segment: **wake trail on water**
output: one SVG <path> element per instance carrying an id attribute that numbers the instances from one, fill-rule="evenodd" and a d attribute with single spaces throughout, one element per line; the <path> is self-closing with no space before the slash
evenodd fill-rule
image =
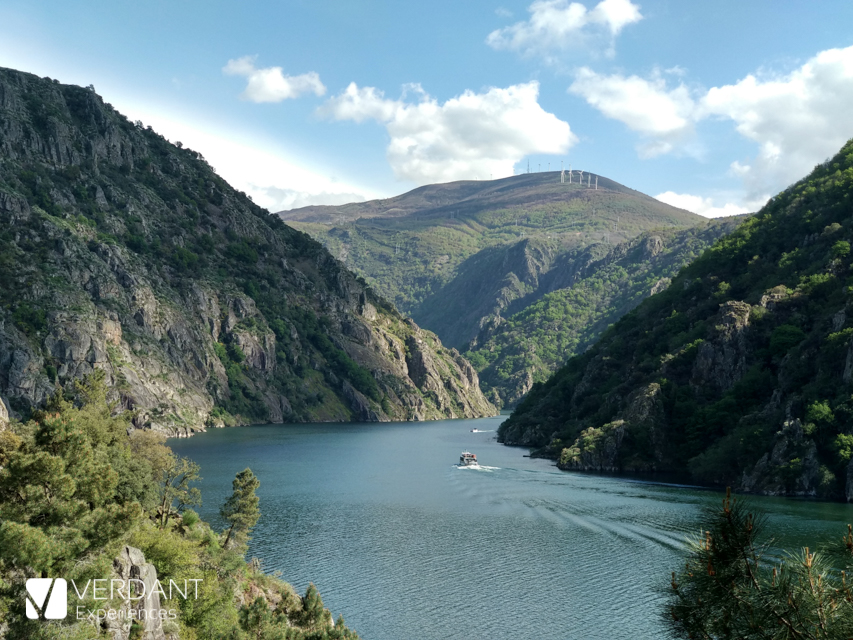
<path id="1" fill-rule="evenodd" d="M 462 469 L 467 469 L 485 471 L 491 471 L 498 470 L 501 468 L 492 466 L 478 465 L 464 465 L 466 466 L 458 465 L 452 465 L 457 469 L 464 470 Z"/>

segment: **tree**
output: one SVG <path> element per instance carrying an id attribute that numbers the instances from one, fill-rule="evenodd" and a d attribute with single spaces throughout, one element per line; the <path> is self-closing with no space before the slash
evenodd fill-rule
<path id="1" fill-rule="evenodd" d="M 801 640 L 853 638 L 853 594 L 846 584 L 845 574 L 828 554 L 812 553 L 806 547 L 799 553 L 786 553 L 783 560 L 764 558 L 769 544 L 759 542 L 764 525 L 763 519 L 757 518 L 727 491 L 722 510 L 705 514 L 710 525 L 704 536 L 692 540 L 684 569 L 679 573 L 673 572 L 666 606 L 665 621 L 673 638 L 711 639 L 726 638 L 749 640 L 770 639 Z M 848 534 L 844 540 L 848 558 L 853 550 L 853 533 L 848 526 Z"/>
<path id="2" fill-rule="evenodd" d="M 220 510 L 220 515 L 230 524 L 223 547 L 227 547 L 232 539 L 244 542 L 248 540 L 248 535 L 261 515 L 258 507 L 259 499 L 254 493 L 261 483 L 248 467 L 243 471 L 238 473 L 233 482 L 233 493 Z"/>
<path id="3" fill-rule="evenodd" d="M 258 595 L 253 602 L 242 606 L 239 611 L 239 619 L 240 627 L 251 637 L 260 640 L 286 640 L 287 619 L 281 620 L 276 617 L 270 609 L 266 599 Z"/>
<path id="4" fill-rule="evenodd" d="M 201 504 L 201 495 L 198 488 L 189 486 L 191 482 L 199 480 L 200 466 L 185 457 L 173 456 L 171 465 L 163 472 L 161 488 L 160 523 L 161 529 L 165 528 L 171 513 L 173 504 L 177 501 L 177 511 L 183 511 L 186 507 Z"/>

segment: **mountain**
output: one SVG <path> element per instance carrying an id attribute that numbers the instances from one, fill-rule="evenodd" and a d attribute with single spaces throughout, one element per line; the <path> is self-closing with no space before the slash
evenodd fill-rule
<path id="1" fill-rule="evenodd" d="M 0 393 L 16 416 L 26 416 L 60 385 L 101 368 L 113 393 L 125 408 L 136 410 L 135 426 L 184 433 L 211 424 L 253 421 L 400 420 L 483 416 L 495 412 L 479 391 L 477 374 L 465 359 L 402 315 L 308 236 L 290 228 L 222 180 L 197 152 L 170 142 L 139 122 L 131 123 L 90 89 L 7 69 L 0 69 Z"/>
<path id="2" fill-rule="evenodd" d="M 528 305 L 549 291 L 539 283 L 554 266 L 587 259 L 590 244 L 607 244 L 599 250 L 602 254 L 618 243 L 652 229 L 694 226 L 704 218 L 670 206 L 603 177 L 585 175 L 581 185 L 576 170 L 572 183 L 561 182 L 561 172 L 532 173 L 488 181 L 464 181 L 421 187 L 395 198 L 337 206 L 308 207 L 278 213 L 289 225 L 307 232 L 418 323 L 436 332 L 445 343 L 462 348 L 496 317 L 517 311 L 521 307 L 508 308 L 522 297 Z"/>
<path id="3" fill-rule="evenodd" d="M 851 274 L 850 242 L 853 235 L 853 142 L 849 142 L 836 157 L 819 166 L 807 177 L 770 200 L 763 209 L 720 240 L 676 276 L 668 288 L 644 301 L 610 328 L 590 350 L 572 359 L 544 384 L 536 384 L 498 433 L 501 442 L 540 448 L 540 453 L 558 458 L 562 469 L 622 471 L 670 471 L 706 484 L 728 484 L 740 490 L 778 495 L 800 495 L 853 499 L 853 340 L 853 323 L 850 318 Z"/>
<path id="4" fill-rule="evenodd" d="M 482 388 L 491 401 L 503 407 L 513 407 L 530 389 L 535 382 L 543 382 L 570 357 L 587 349 L 606 328 L 635 307 L 645 298 L 667 287 L 679 270 L 699 255 L 717 239 L 735 229 L 743 217 L 707 221 L 687 229 L 667 229 L 648 232 L 606 250 L 606 245 L 596 244 L 589 247 L 576 258 L 554 265 L 540 283 L 540 289 L 552 292 L 542 295 L 537 291 L 531 297 L 539 300 L 527 305 L 527 297 L 514 300 L 507 309 L 521 308 L 504 319 L 499 316 L 483 327 L 465 355 L 479 372 Z"/>

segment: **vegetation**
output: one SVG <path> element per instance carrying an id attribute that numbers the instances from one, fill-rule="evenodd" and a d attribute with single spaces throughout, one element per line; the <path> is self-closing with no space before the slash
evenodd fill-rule
<path id="1" fill-rule="evenodd" d="M 406 337 L 413 332 L 394 309 L 307 235 L 293 229 L 226 183 L 199 153 L 169 141 L 140 122 L 130 122 L 90 90 L 0 68 L 0 87 L 9 96 L 0 116 L 13 124 L 0 134 L 0 158 L 0 347 L 19 356 L 18 366 L 27 381 L 0 381 L 15 413 L 25 418 L 41 405 L 56 381 L 63 383 L 108 359 L 116 391 L 127 404 L 139 407 L 143 426 L 182 432 L 208 424 L 403 418 L 427 396 L 396 367 L 396 351 L 361 348 L 388 326 L 403 326 Z M 426 418 L 446 417 L 433 402 Z M 61 158 L 45 150 L 62 147 Z"/>
<path id="2" fill-rule="evenodd" d="M 502 309 L 501 303 L 526 296 L 537 289 L 536 274 L 525 274 L 525 261 L 508 265 L 503 255 L 518 249 L 534 254 L 542 273 L 596 244 L 608 247 L 650 229 L 667 227 L 686 228 L 703 219 L 638 193 L 601 176 L 599 190 L 576 184 L 561 183 L 558 171 L 521 175 L 494 181 L 460 182 L 422 187 L 396 198 L 334 207 L 311 207 L 282 214 L 291 226 L 310 234 L 355 272 L 361 274 L 371 286 L 419 324 L 437 333 L 444 343 L 461 348 L 476 335 L 480 320 Z"/>
<path id="3" fill-rule="evenodd" d="M 465 356 L 478 371 L 483 389 L 494 403 L 513 407 L 534 382 L 543 382 L 570 357 L 587 349 L 605 329 L 655 291 L 665 288 L 682 267 L 695 258 L 717 238 L 735 228 L 739 221 L 727 219 L 698 225 L 685 230 L 662 230 L 645 233 L 635 239 L 613 248 L 601 257 L 590 251 L 577 261 L 585 265 L 570 285 L 549 293 L 481 333 Z"/>
<path id="4" fill-rule="evenodd" d="M 786 553 L 781 557 L 771 549 L 762 518 L 750 512 L 748 507 L 728 493 L 721 509 L 706 511 L 707 532 L 691 541 L 684 568 L 672 574 L 671 584 L 665 591 L 667 599 L 663 618 L 672 638 L 697 639 L 736 638 L 746 640 L 782 639 L 791 640 L 845 639 L 853 636 L 853 597 L 846 576 L 853 553 L 853 534 L 848 524 L 848 532 L 836 547 L 820 552 L 811 552 L 807 547 L 796 553 Z"/>
<path id="5" fill-rule="evenodd" d="M 764 208 L 682 270 L 668 289 L 651 297 L 605 332 L 600 341 L 583 355 L 575 356 L 546 383 L 536 385 L 499 432 L 501 441 L 540 447 L 567 469 L 668 470 L 690 475 L 696 482 L 733 484 L 746 490 L 845 498 L 853 418 L 853 401 L 848 386 L 853 367 L 850 354 L 850 259 L 843 249 L 853 234 L 850 200 L 853 196 L 853 144 L 848 143 L 837 156 L 816 168 L 812 174 L 772 199 Z"/>
<path id="6" fill-rule="evenodd" d="M 0 432 L 0 617 L 8 625 L 4 637 L 11 639 L 90 638 L 111 637 L 103 628 L 87 620 L 33 621 L 24 616 L 24 581 L 31 577 L 64 577 L 83 585 L 88 579 L 110 579 L 113 560 L 126 544 L 140 549 L 156 569 L 159 581 L 200 579 L 198 598 L 166 600 L 164 607 L 178 610 L 178 618 L 168 630 L 186 640 L 214 638 L 279 638 L 291 640 L 328 640 L 358 638 L 340 619 L 335 625 L 312 584 L 301 599 L 289 585 L 243 561 L 248 533 L 259 517 L 258 500 L 253 493 L 259 482 L 248 468 L 234 480 L 235 493 L 221 509 L 231 527 L 219 534 L 187 507 L 200 501 L 198 490 L 190 486 L 199 473 L 194 463 L 175 457 L 157 434 L 136 431 L 127 436 L 130 413 L 115 413 L 116 407 L 107 403 L 103 375 L 96 375 L 65 390 L 58 389 L 43 411 L 37 411 L 27 423 L 15 423 Z M 97 609 L 91 590 L 80 606 Z"/>
<path id="7" fill-rule="evenodd" d="M 248 534 L 257 522 L 260 516 L 260 512 L 258 508 L 259 499 L 254 493 L 261 483 L 254 475 L 248 467 L 243 471 L 238 473 L 233 483 L 233 493 L 220 510 L 220 514 L 229 525 L 223 545 L 226 549 L 231 541 L 236 545 L 244 544 L 248 539 Z"/>

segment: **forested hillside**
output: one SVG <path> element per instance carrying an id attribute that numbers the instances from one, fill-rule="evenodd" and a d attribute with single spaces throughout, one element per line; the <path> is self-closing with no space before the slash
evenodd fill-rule
<path id="1" fill-rule="evenodd" d="M 422 187 L 394 198 L 332 207 L 310 207 L 279 213 L 291 226 L 305 231 L 421 325 L 437 333 L 444 343 L 461 349 L 496 317 L 512 314 L 550 291 L 548 274 L 554 267 L 580 269 L 592 244 L 603 244 L 599 256 L 612 246 L 652 229 L 689 227 L 705 220 L 699 216 L 665 204 L 604 177 L 584 175 L 583 185 L 576 170 L 572 182 L 561 182 L 561 172 L 530 173 L 492 181 L 466 181 Z"/>
<path id="2" fill-rule="evenodd" d="M 548 288 L 560 287 L 526 307 L 524 297 L 509 307 L 522 309 L 503 320 L 499 315 L 482 329 L 465 354 L 480 374 L 481 386 L 491 401 L 504 407 L 512 407 L 527 393 L 535 382 L 543 382 L 570 357 L 587 349 L 604 330 L 650 295 L 665 289 L 681 268 L 697 257 L 719 237 L 732 231 L 744 218 L 730 218 L 702 223 L 688 229 L 669 229 L 650 232 L 606 250 L 605 245 L 597 244 L 586 249 L 581 258 L 552 268 L 545 283 Z"/>
<path id="3" fill-rule="evenodd" d="M 702 483 L 729 484 L 743 491 L 853 499 L 853 350 L 851 312 L 851 239 L 853 235 L 853 143 L 848 143 L 837 156 L 815 168 L 812 174 L 770 200 L 766 206 L 683 270 L 666 290 L 650 298 L 620 320 L 585 354 L 574 357 L 546 383 L 536 385 L 499 432 L 501 442 L 537 447 L 567 469 L 676 472 Z"/>
<path id="4" fill-rule="evenodd" d="M 445 349 L 437 338 L 404 317 L 307 235 L 289 228 L 220 178 L 198 153 L 126 119 L 90 89 L 3 68 L 0 77 L 0 395 L 15 416 L 26 417 L 52 394 L 55 387 L 102 369 L 112 394 L 135 413 L 134 425 L 182 434 L 209 425 L 270 421 L 411 420 L 488 415 L 494 411 L 480 393 L 476 371 L 456 351 Z"/>

